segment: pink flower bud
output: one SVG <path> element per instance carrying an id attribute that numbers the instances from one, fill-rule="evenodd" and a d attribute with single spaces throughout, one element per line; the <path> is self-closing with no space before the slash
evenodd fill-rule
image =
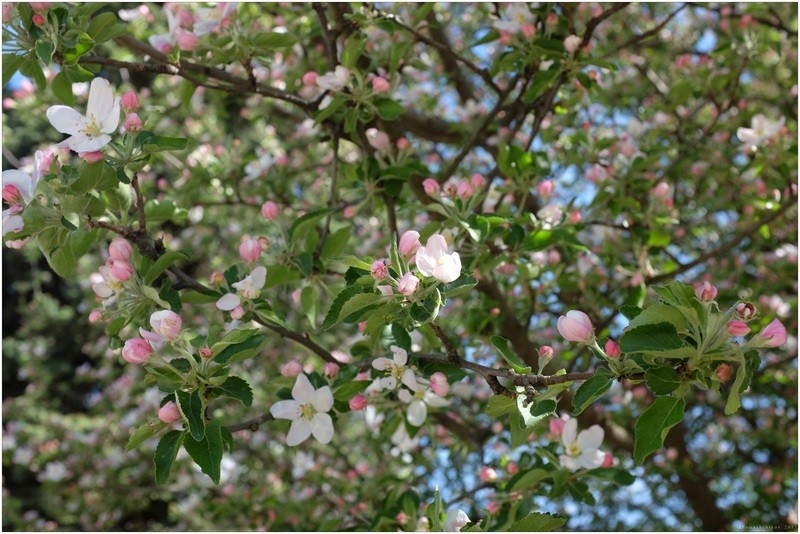
<path id="1" fill-rule="evenodd" d="M 242 237 L 239 247 L 239 254 L 241 259 L 247 263 L 255 263 L 259 258 L 262 252 L 262 247 L 260 241 L 247 235 Z"/>
<path id="2" fill-rule="evenodd" d="M 329 379 L 336 377 L 340 369 L 339 365 L 335 363 L 331 362 L 326 362 L 324 365 L 324 376 Z"/>
<path id="3" fill-rule="evenodd" d="M 385 132 L 380 131 L 375 128 L 370 128 L 365 131 L 368 142 L 372 148 L 380 152 L 388 150 L 392 145 L 390 138 Z"/>
<path id="4" fill-rule="evenodd" d="M 317 78 L 318 74 L 314 71 L 310 71 L 305 73 L 302 77 L 302 81 L 303 85 L 307 87 L 311 87 L 316 86 Z"/>
<path id="5" fill-rule="evenodd" d="M 372 263 L 371 268 L 371 274 L 375 280 L 381 280 L 385 278 L 388 274 L 388 270 L 385 263 L 385 260 L 377 260 Z"/>
<path id="6" fill-rule="evenodd" d="M 421 245 L 419 238 L 420 236 L 419 232 L 411 230 L 404 233 L 399 240 L 398 251 L 403 257 L 409 257 L 415 254 L 417 250 Z"/>
<path id="7" fill-rule="evenodd" d="M 493 468 L 486 466 L 482 466 L 479 472 L 479 479 L 483 482 L 487 482 L 497 480 L 498 476 L 496 472 Z"/>
<path id="8" fill-rule="evenodd" d="M 402 525 L 403 525 L 408 521 L 408 517 L 405 513 L 401 511 L 396 515 L 395 520 Z"/>
<path id="9" fill-rule="evenodd" d="M 437 195 L 440 191 L 440 185 L 435 179 L 431 178 L 426 178 L 422 183 L 423 188 L 425 192 L 428 196 L 432 196 Z"/>
<path id="10" fill-rule="evenodd" d="M 128 113 L 134 112 L 139 108 L 140 104 L 137 94 L 133 91 L 128 91 L 121 96 L 120 101 L 121 106 L 122 110 Z"/>
<path id="11" fill-rule="evenodd" d="M 299 375 L 302 371 L 302 367 L 300 363 L 295 360 L 291 360 L 280 367 L 280 374 L 285 377 L 295 377 Z"/>
<path id="12" fill-rule="evenodd" d="M 384 78 L 379 76 L 375 76 L 377 77 L 372 78 L 371 82 L 372 88 L 376 93 L 383 93 L 389 90 L 391 86 L 389 82 Z"/>
<path id="13" fill-rule="evenodd" d="M 350 399 L 349 404 L 349 408 L 353 411 L 359 411 L 364 409 L 367 405 L 367 400 L 365 396 L 360 394 Z"/>
<path id="14" fill-rule="evenodd" d="M 125 131 L 134 133 L 140 131 L 142 128 L 142 121 L 139 116 L 135 113 L 129 113 L 125 118 L 123 122 L 123 128 Z"/>
<path id="15" fill-rule="evenodd" d="M 620 355 L 620 348 L 618 343 L 610 339 L 605 343 L 604 349 L 607 356 L 611 358 L 618 358 Z"/>
<path id="16" fill-rule="evenodd" d="M 613 466 L 613 455 L 610 453 L 605 453 L 605 457 L 602 464 L 601 463 L 601 467 L 606 468 L 614 467 Z"/>
<path id="17" fill-rule="evenodd" d="M 102 151 L 95 151 L 91 152 L 79 152 L 79 157 L 88 163 L 95 163 L 103 160 L 104 155 Z"/>
<path id="18" fill-rule="evenodd" d="M 581 37 L 575 35 L 571 35 L 565 38 L 563 43 L 566 50 L 571 54 L 575 53 L 581 45 L 582 41 Z"/>
<path id="19" fill-rule="evenodd" d="M 521 28 L 522 35 L 527 39 L 533 39 L 536 34 L 536 29 L 533 24 L 527 23 L 529 24 L 524 24 Z"/>
<path id="20" fill-rule="evenodd" d="M 450 386 L 447 378 L 445 374 L 441 372 L 436 372 L 431 375 L 430 380 L 431 389 L 437 396 L 442 397 L 446 397 L 450 390 Z"/>
<path id="21" fill-rule="evenodd" d="M 579 210 L 571 210 L 568 214 L 568 222 L 571 224 L 577 224 L 581 222 L 582 218 L 582 216 Z"/>
<path id="22" fill-rule="evenodd" d="M 413 294 L 417 289 L 421 280 L 410 272 L 406 272 L 400 280 L 398 284 L 398 291 L 403 295 L 407 296 Z"/>
<path id="23" fill-rule="evenodd" d="M 486 184 L 486 180 L 484 176 L 479 173 L 475 173 L 470 177 L 470 182 L 474 189 L 478 190 L 483 188 Z"/>
<path id="24" fill-rule="evenodd" d="M 207 359 L 211 358 L 213 355 L 211 348 L 207 347 L 203 347 L 199 349 L 199 353 L 202 358 Z"/>
<path id="25" fill-rule="evenodd" d="M 176 40 L 179 49 L 183 51 L 191 51 L 195 49 L 199 44 L 200 40 L 197 36 L 190 32 L 181 31 Z"/>
<path id="26" fill-rule="evenodd" d="M 171 424 L 181 419 L 182 417 L 178 407 L 173 401 L 169 401 L 165 404 L 159 409 L 158 414 L 158 418 L 163 422 L 167 424 Z"/>
<path id="27" fill-rule="evenodd" d="M 139 338 L 133 338 L 126 341 L 122 350 L 122 356 L 127 362 L 136 365 L 141 365 L 147 362 L 154 352 L 150 344 L 145 339 Z"/>
<path id="28" fill-rule="evenodd" d="M 557 322 L 557 328 L 560 334 L 568 341 L 589 344 L 594 337 L 593 326 L 589 317 L 583 312 L 576 310 L 571 310 L 565 315 L 560 316 Z"/>
<path id="29" fill-rule="evenodd" d="M 133 273 L 133 269 L 131 265 L 127 261 L 123 260 L 114 260 L 111 264 L 111 273 L 114 278 L 121 282 L 124 282 L 130 279 Z"/>
<path id="30" fill-rule="evenodd" d="M 754 305 L 748 302 L 744 302 L 736 305 L 735 310 L 737 317 L 744 321 L 749 321 L 755 316 L 756 312 Z"/>
<path id="31" fill-rule="evenodd" d="M 230 315 L 233 320 L 237 320 L 242 318 L 244 316 L 245 312 L 244 308 L 240 305 L 235 306 L 230 312 Z"/>
<path id="32" fill-rule="evenodd" d="M 12 206 L 19 205 L 24 205 L 24 200 L 19 189 L 15 185 L 11 184 L 7 184 L 2 187 L 2 199 L 8 204 Z"/>
<path id="33" fill-rule="evenodd" d="M 101 322 L 103 319 L 103 314 L 102 312 L 97 310 L 93 310 L 88 316 L 88 320 L 90 324 L 95 324 Z"/>
<path id="34" fill-rule="evenodd" d="M 554 354 L 554 349 L 550 346 L 544 345 L 538 349 L 538 353 L 539 359 L 544 361 L 543 366 L 552 358 Z"/>
<path id="35" fill-rule="evenodd" d="M 461 199 L 466 200 L 472 197 L 474 193 L 474 189 L 471 183 L 462 181 L 457 185 L 456 193 Z"/>
<path id="36" fill-rule="evenodd" d="M 37 13 L 35 13 L 32 18 L 32 22 L 37 26 L 42 27 L 45 23 L 45 19 L 41 14 Z"/>
<path id="37" fill-rule="evenodd" d="M 746 323 L 738 320 L 732 320 L 727 323 L 727 331 L 729 335 L 737 337 L 742 336 L 746 336 L 750 332 L 750 328 L 748 327 Z"/>
<path id="38" fill-rule="evenodd" d="M 709 302 L 714 300 L 717 294 L 717 289 L 713 286 L 707 281 L 706 281 L 695 289 L 695 293 L 698 299 L 703 302 Z"/>
<path id="39" fill-rule="evenodd" d="M 512 475 L 516 474 L 519 470 L 519 466 L 516 462 L 510 461 L 506 466 L 506 470 L 508 474 Z"/>
<path id="40" fill-rule="evenodd" d="M 396 145 L 399 150 L 404 150 L 410 147 L 410 142 L 405 137 L 401 137 L 396 140 Z"/>
<path id="41" fill-rule="evenodd" d="M 178 338 L 181 334 L 182 322 L 181 318 L 176 313 L 169 310 L 162 310 L 153 313 L 150 318 L 150 323 L 153 331 L 168 340 L 172 341 Z"/>
<path id="42" fill-rule="evenodd" d="M 110 258 L 115 261 L 129 261 L 132 253 L 132 246 L 127 240 L 121 237 L 114 237 L 109 245 L 108 251 Z"/>
<path id="43" fill-rule="evenodd" d="M 539 195 L 545 200 L 549 198 L 553 191 L 555 186 L 553 180 L 544 180 L 538 184 L 537 188 Z"/>
<path id="44" fill-rule="evenodd" d="M 270 221 L 275 219 L 279 216 L 280 212 L 280 208 L 275 202 L 271 201 L 266 201 L 261 207 L 261 214 L 263 218 Z"/>
<path id="45" fill-rule="evenodd" d="M 761 342 L 761 346 L 772 348 L 782 346 L 787 340 L 787 333 L 785 328 L 778 319 L 774 319 L 758 334 L 758 338 Z"/>
<path id="46" fill-rule="evenodd" d="M 715 372 L 716 377 L 722 382 L 727 382 L 731 377 L 732 373 L 732 369 L 730 365 L 725 363 L 721 363 L 716 369 Z"/>

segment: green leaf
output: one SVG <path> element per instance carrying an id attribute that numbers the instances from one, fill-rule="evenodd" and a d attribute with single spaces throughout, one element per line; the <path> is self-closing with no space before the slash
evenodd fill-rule
<path id="1" fill-rule="evenodd" d="M 753 350 L 745 354 L 745 359 L 747 371 L 745 379 L 741 386 L 740 393 L 744 393 L 750 385 L 754 374 L 758 369 L 761 361 L 758 352 Z"/>
<path id="2" fill-rule="evenodd" d="M 547 471 L 540 468 L 535 468 L 523 474 L 513 482 L 508 491 L 519 491 L 536 485 L 551 474 Z"/>
<path id="3" fill-rule="evenodd" d="M 654 402 L 637 420 L 635 428 L 635 436 L 634 457 L 636 464 L 641 465 L 646 457 L 663 446 L 663 442 L 671 428 L 682 421 L 685 408 L 685 399 L 666 396 L 656 398 Z"/>
<path id="4" fill-rule="evenodd" d="M 557 79 L 561 72 L 558 68 L 552 68 L 545 71 L 540 71 L 536 73 L 531 83 L 523 96 L 523 101 L 528 104 L 533 102 Z"/>
<path id="5" fill-rule="evenodd" d="M 136 145 L 145 153 L 155 153 L 164 151 L 181 150 L 185 149 L 188 144 L 187 138 L 162 136 L 147 130 L 143 130 L 136 136 Z"/>
<path id="6" fill-rule="evenodd" d="M 525 405 L 527 401 L 525 395 L 518 395 L 516 403 L 521 420 L 524 427 L 527 431 L 532 431 L 536 425 L 545 420 L 555 411 L 555 401 L 551 400 L 543 401 L 539 403 L 535 402 Z"/>
<path id="7" fill-rule="evenodd" d="M 410 317 L 415 321 L 422 324 L 433 320 L 437 317 L 439 309 L 441 305 L 441 296 L 437 287 L 433 290 L 424 301 L 413 304 L 410 309 Z"/>
<path id="8" fill-rule="evenodd" d="M 611 386 L 613 382 L 613 377 L 606 374 L 596 374 L 582 384 L 576 392 L 573 401 L 574 410 L 573 415 L 577 416 L 588 406 L 603 395 Z"/>
<path id="9" fill-rule="evenodd" d="M 501 336 L 495 335 L 490 338 L 490 342 L 497 348 L 501 356 L 511 367 L 517 374 L 529 374 L 532 369 L 530 366 L 526 366 L 523 361 L 519 358 L 510 346 L 509 341 Z"/>
<path id="10" fill-rule="evenodd" d="M 629 320 L 633 320 L 636 317 L 643 311 L 641 307 L 629 305 L 624 305 L 619 308 L 619 312 L 625 317 Z"/>
<path id="11" fill-rule="evenodd" d="M 177 403 L 181 412 L 188 424 L 192 437 L 198 440 L 202 438 L 205 433 L 205 422 L 203 410 L 203 402 L 198 391 L 187 392 L 178 390 L 176 393 Z"/>
<path id="12" fill-rule="evenodd" d="M 307 319 L 312 326 L 316 324 L 316 320 L 317 308 L 319 300 L 317 296 L 315 288 L 312 286 L 307 286 L 301 290 L 300 301 L 301 307 Z"/>
<path id="13" fill-rule="evenodd" d="M 66 105 L 71 107 L 75 105 L 75 98 L 72 89 L 72 81 L 70 80 L 66 71 L 62 70 L 56 74 L 51 84 L 51 89 L 54 95 Z"/>
<path id="14" fill-rule="evenodd" d="M 516 409 L 516 404 L 515 400 L 504 395 L 493 395 L 488 401 L 484 413 L 493 418 L 498 418 L 505 414 L 513 413 Z"/>
<path id="15" fill-rule="evenodd" d="M 686 320 L 679 310 L 672 306 L 664 304 L 657 304 L 648 307 L 632 319 L 628 327 L 631 330 L 649 324 L 654 324 L 666 322 L 672 324 L 678 332 L 686 330 Z"/>
<path id="16" fill-rule="evenodd" d="M 344 384 L 336 389 L 333 393 L 333 396 L 336 401 L 347 402 L 360 393 L 372 382 L 368 381 L 353 381 Z"/>
<path id="17" fill-rule="evenodd" d="M 634 329 L 630 329 L 621 336 L 619 342 L 621 350 L 626 353 L 644 352 L 646 353 L 668 351 L 684 348 L 684 343 L 678 335 L 675 326 L 669 323 L 663 322 L 664 323 L 646 324 Z"/>
<path id="18" fill-rule="evenodd" d="M 346 316 L 342 314 L 343 308 L 348 301 L 353 298 L 364 293 L 363 287 L 358 284 L 355 284 L 347 287 L 339 293 L 332 303 L 321 326 L 321 330 L 328 330 Z M 370 295 L 375 295 L 372 293 L 367 293 Z"/>
<path id="19" fill-rule="evenodd" d="M 676 390 L 682 383 L 676 370 L 670 367 L 657 367 L 645 370 L 645 379 L 648 389 L 657 395 L 666 395 Z"/>
<path id="20" fill-rule="evenodd" d="M 163 436 L 157 445 L 154 457 L 155 471 L 155 480 L 158 485 L 163 485 L 168 480 L 171 469 L 178 452 L 185 433 L 177 430 L 173 430 Z"/>
<path id="21" fill-rule="evenodd" d="M 268 49 L 292 47 L 297 41 L 297 37 L 293 34 L 286 32 L 258 32 L 260 33 L 253 38 L 253 43 L 255 47 L 262 47 Z"/>
<path id="22" fill-rule="evenodd" d="M 291 226 L 289 230 L 289 238 L 291 242 L 295 242 L 318 223 L 321 219 L 333 211 L 331 208 L 321 208 L 310 212 L 297 219 Z"/>
<path id="23" fill-rule="evenodd" d="M 533 432 L 533 429 L 526 427 L 523 417 L 519 411 L 513 411 L 509 417 L 509 427 L 511 436 L 511 440 L 510 440 L 512 448 L 517 447 L 526 443 L 530 434 Z"/>
<path id="24" fill-rule="evenodd" d="M 20 68 L 25 61 L 25 56 L 17 54 L 8 53 L 2 55 L 2 84 L 4 88 L 14 75 Z"/>
<path id="25" fill-rule="evenodd" d="M 388 121 L 394 121 L 406 110 L 403 106 L 394 100 L 387 98 L 379 98 L 374 103 L 377 109 L 378 114 L 381 119 Z"/>
<path id="26" fill-rule="evenodd" d="M 80 169 L 80 176 L 71 186 L 72 191 L 78 194 L 83 194 L 95 189 L 100 190 L 105 190 L 117 187 L 119 182 L 117 178 L 114 168 L 104 161 L 91 164 L 84 162 Z"/>
<path id="27" fill-rule="evenodd" d="M 567 519 L 561 516 L 542 513 L 531 513 L 526 517 L 511 524 L 505 531 L 508 532 L 544 532 L 553 531 L 566 523 Z"/>
<path id="28" fill-rule="evenodd" d="M 742 391 L 742 387 L 747 377 L 747 366 L 744 361 L 740 361 L 734 382 L 729 391 L 724 411 L 726 415 L 731 415 L 738 411 L 741 404 L 740 399 L 740 395 Z"/>
<path id="29" fill-rule="evenodd" d="M 229 363 L 234 363 L 245 360 L 255 355 L 260 351 L 261 347 L 266 340 L 266 336 L 259 334 L 254 335 L 239 343 L 228 344 L 217 353 L 216 349 L 219 344 L 215 344 L 212 348 L 213 356 L 214 361 L 222 364 Z"/>
<path id="30" fill-rule="evenodd" d="M 412 343 L 410 335 L 399 323 L 395 323 L 390 326 L 391 336 L 391 341 L 390 345 L 395 345 L 409 352 L 413 352 L 411 347 Z"/>
<path id="31" fill-rule="evenodd" d="M 425 514 L 429 521 L 430 529 L 431 532 L 437 532 L 442 531 L 442 516 L 444 512 L 438 485 L 435 488 L 433 502 L 427 506 Z"/>
<path id="32" fill-rule="evenodd" d="M 151 421 L 138 427 L 131 435 L 125 447 L 125 451 L 128 452 L 132 450 L 145 441 L 151 438 L 168 425 L 160 421 L 157 422 Z"/>
<path id="33" fill-rule="evenodd" d="M 35 47 L 36 55 L 45 65 L 49 65 L 52 61 L 54 52 L 55 52 L 55 47 L 52 42 L 41 39 L 36 42 Z"/>
<path id="34" fill-rule="evenodd" d="M 444 297 L 454 297 L 465 293 L 472 289 L 477 284 L 477 280 L 470 274 L 462 274 L 461 276 L 452 282 L 440 285 L 439 289 Z"/>
<path id="35" fill-rule="evenodd" d="M 252 405 L 253 399 L 253 395 L 252 390 L 248 382 L 241 378 L 234 376 L 230 376 L 220 385 L 215 387 L 213 391 L 214 395 L 221 395 L 239 400 L 244 406 L 249 407 Z"/>
<path id="36" fill-rule="evenodd" d="M 219 420 L 214 420 L 209 423 L 205 434 L 203 438 L 197 440 L 190 436 L 184 440 L 184 447 L 196 464 L 201 468 L 202 472 L 209 476 L 215 484 L 219 484 L 220 476 L 220 467 L 223 454 L 223 443 L 221 427 Z"/>
<path id="37" fill-rule="evenodd" d="M 126 32 L 126 24 L 118 23 L 115 13 L 105 12 L 94 17 L 89 25 L 86 29 L 86 33 L 91 36 L 95 43 L 99 44 L 109 40 Z"/>
<path id="38" fill-rule="evenodd" d="M 171 266 L 174 262 L 182 259 L 184 260 L 188 259 L 188 255 L 182 252 L 174 251 L 168 251 L 158 258 L 148 270 L 143 279 L 145 284 L 151 284 L 154 280 Z"/>
<path id="39" fill-rule="evenodd" d="M 206 304 L 216 302 L 222 296 L 218 293 L 213 292 L 203 293 L 192 290 L 184 290 L 181 295 L 182 302 L 189 304 Z"/>
<path id="40" fill-rule="evenodd" d="M 352 234 L 352 228 L 348 227 L 345 227 L 327 236 L 320 251 L 320 259 L 324 260 L 338 256 L 347 248 L 348 242 Z"/>

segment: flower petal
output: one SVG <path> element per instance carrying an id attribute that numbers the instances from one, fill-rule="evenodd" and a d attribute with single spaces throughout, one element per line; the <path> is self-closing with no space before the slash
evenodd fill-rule
<path id="1" fill-rule="evenodd" d="M 408 405 L 407 412 L 407 421 L 414 426 L 420 426 L 424 423 L 427 416 L 427 406 L 420 400 L 415 400 Z"/>
<path id="2" fill-rule="evenodd" d="M 565 424 L 562 433 L 562 442 L 565 447 L 569 447 L 576 440 L 577 434 L 577 419 L 570 418 Z"/>
<path id="3" fill-rule="evenodd" d="M 297 377 L 295 384 L 292 390 L 292 398 L 304 404 L 309 404 L 313 402 L 315 393 L 315 390 L 306 375 L 301 373 Z"/>
<path id="4" fill-rule="evenodd" d="M 301 410 L 300 405 L 297 401 L 291 400 L 283 400 L 271 405 L 270 412 L 273 417 L 277 419 L 282 419 L 295 420 L 301 418 Z"/>
<path id="5" fill-rule="evenodd" d="M 393 354 L 393 359 L 395 364 L 402 366 L 406 365 L 408 360 L 408 356 L 406 350 L 400 347 L 393 345 L 389 347 Z"/>
<path id="6" fill-rule="evenodd" d="M 579 463 L 578 463 L 577 459 L 567 455 L 560 455 L 559 459 L 562 466 L 572 472 L 577 471 L 580 467 Z"/>
<path id="7" fill-rule="evenodd" d="M 577 461 L 580 466 L 589 469 L 595 469 L 601 466 L 605 459 L 605 453 L 595 449 L 592 449 L 583 451 Z"/>
<path id="8" fill-rule="evenodd" d="M 24 199 L 29 202 L 33 195 L 32 187 L 33 181 L 29 175 L 21 171 L 14 169 L 2 172 L 2 186 L 12 185 L 17 188 Z"/>
<path id="9" fill-rule="evenodd" d="M 393 365 L 392 361 L 385 357 L 379 357 L 372 362 L 372 367 L 379 371 L 386 371 L 387 365 Z"/>
<path id="10" fill-rule="evenodd" d="M 52 126 L 61 133 L 72 134 L 76 134 L 84 129 L 88 121 L 86 117 L 70 107 L 62 105 L 57 105 L 47 108 L 46 115 Z"/>
<path id="11" fill-rule="evenodd" d="M 422 275 L 426 277 L 432 276 L 436 267 L 436 260 L 428 254 L 426 247 L 421 247 L 417 250 L 415 258 L 417 267 Z"/>
<path id="12" fill-rule="evenodd" d="M 334 429 L 331 417 L 326 413 L 316 413 L 310 423 L 311 432 L 317 441 L 323 444 L 327 444 L 331 441 L 334 434 Z"/>
<path id="13" fill-rule="evenodd" d="M 98 126 L 100 126 L 104 118 L 108 115 L 114 104 L 114 94 L 109 81 L 103 78 L 97 77 L 92 80 L 90 87 L 87 106 L 87 118 Z"/>
<path id="14" fill-rule="evenodd" d="M 295 419 L 292 423 L 289 431 L 287 435 L 286 442 L 288 446 L 294 446 L 298 445 L 307 439 L 311 434 L 311 425 L 306 419 Z"/>
<path id="15" fill-rule="evenodd" d="M 441 257 L 447 254 L 447 244 L 445 238 L 440 234 L 432 234 L 427 241 L 425 248 L 428 254 L 435 260 L 437 260 Z"/>
<path id="16" fill-rule="evenodd" d="M 216 306 L 217 308 L 224 311 L 228 311 L 232 310 L 237 307 L 240 303 L 240 299 L 238 295 L 232 293 L 228 293 L 217 300 Z"/>
<path id="17" fill-rule="evenodd" d="M 314 392 L 314 399 L 311 403 L 318 412 L 328 412 L 332 408 L 334 400 L 332 394 L 331 388 L 328 386 L 324 386 Z"/>
<path id="18" fill-rule="evenodd" d="M 598 425 L 593 425 L 589 428 L 581 432 L 580 433 L 577 438 L 577 443 L 581 450 L 584 451 L 591 449 L 599 449 L 602 444 L 604 436 L 604 430 Z"/>
<path id="19" fill-rule="evenodd" d="M 255 288 L 259 289 L 263 288 L 266 279 L 266 275 L 267 271 L 265 267 L 261 266 L 254 268 L 250 276 L 252 277 L 252 283 Z"/>
<path id="20" fill-rule="evenodd" d="M 91 152 L 98 151 L 111 141 L 111 135 L 104 134 L 97 136 L 90 136 L 82 132 L 80 132 L 65 140 L 64 142 L 70 149 L 76 152 Z"/>
<path id="21" fill-rule="evenodd" d="M 408 390 L 404 389 L 402 389 L 402 390 L 398 392 L 398 399 L 404 403 L 408 404 L 409 403 L 413 400 L 413 398 L 411 394 Z"/>
<path id="22" fill-rule="evenodd" d="M 413 391 L 417 391 L 418 387 L 415 375 L 412 369 L 405 369 L 402 376 L 402 383 L 406 386 Z"/>

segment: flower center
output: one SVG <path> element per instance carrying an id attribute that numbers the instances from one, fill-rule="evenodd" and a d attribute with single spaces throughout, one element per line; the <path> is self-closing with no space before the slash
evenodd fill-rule
<path id="1" fill-rule="evenodd" d="M 566 451 L 567 455 L 572 456 L 579 456 L 581 452 L 581 450 L 577 443 L 573 443 L 566 447 Z"/>
<path id="2" fill-rule="evenodd" d="M 396 365 L 392 364 L 390 368 L 387 368 L 387 370 L 396 380 L 401 381 L 405 370 L 405 366 Z"/>
<path id="3" fill-rule="evenodd" d="M 88 136 L 93 137 L 98 137 L 102 135 L 102 132 L 100 128 L 94 115 L 89 115 L 90 123 L 85 127 L 84 131 Z"/>
<path id="4" fill-rule="evenodd" d="M 306 404 L 301 406 L 301 417 L 307 420 L 311 420 L 316 413 L 316 411 L 312 404 Z"/>

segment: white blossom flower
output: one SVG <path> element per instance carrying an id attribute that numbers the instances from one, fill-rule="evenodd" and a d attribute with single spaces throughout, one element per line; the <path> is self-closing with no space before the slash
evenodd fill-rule
<path id="1" fill-rule="evenodd" d="M 599 450 L 604 437 L 604 430 L 598 425 L 593 425 L 577 434 L 577 419 L 570 418 L 565 424 L 561 435 L 566 454 L 560 455 L 559 458 L 562 466 L 573 472 L 582 468 L 593 469 L 602 466 L 606 454 Z"/>
<path id="2" fill-rule="evenodd" d="M 416 253 L 416 264 L 422 275 L 428 277 L 432 276 L 443 283 L 448 283 L 454 281 L 460 276 L 461 270 L 461 261 L 458 252 L 448 253 L 447 243 L 444 237 L 440 234 L 433 234 L 428 239 L 425 246 L 420 246 Z"/>
<path id="3" fill-rule="evenodd" d="M 117 129 L 120 118 L 120 98 L 114 96 L 110 83 L 102 78 L 95 78 L 90 85 L 87 108 L 87 115 L 83 115 L 74 109 L 64 105 L 58 105 L 52 106 L 47 109 L 46 115 L 52 126 L 59 132 L 72 135 L 57 146 L 67 146 L 75 152 L 93 152 L 99 150 L 111 141 L 111 134 Z"/>
<path id="4" fill-rule="evenodd" d="M 9 232 L 18 232 L 23 229 L 24 223 L 21 214 L 25 207 L 33 200 L 38 183 L 44 174 L 41 169 L 45 156 L 43 152 L 37 151 L 34 157 L 34 164 L 32 174 L 28 174 L 20 170 L 13 169 L 2 172 L 2 197 L 10 207 L 2 212 L 2 236 Z"/>
<path id="5" fill-rule="evenodd" d="M 427 416 L 427 410 L 428 406 L 436 408 L 441 407 L 448 406 L 450 401 L 438 396 L 425 386 L 422 386 L 413 394 L 403 388 L 398 394 L 398 398 L 403 402 L 408 404 L 406 415 L 409 423 L 414 426 L 420 426 L 424 423 Z"/>
<path id="6" fill-rule="evenodd" d="M 526 24 L 533 24 L 535 20 L 531 12 L 526 3 L 512 3 L 504 10 L 503 15 L 507 20 L 500 20 L 492 22 L 492 26 L 499 31 L 505 31 L 512 35 L 519 33 Z"/>
<path id="7" fill-rule="evenodd" d="M 335 69 L 317 77 L 317 86 L 323 89 L 336 91 L 340 90 L 348 85 L 350 80 L 350 70 L 340 65 L 335 67 Z"/>
<path id="8" fill-rule="evenodd" d="M 333 422 L 328 412 L 333 407 L 333 396 L 329 386 L 324 386 L 316 391 L 305 374 L 299 374 L 292 390 L 293 400 L 285 400 L 275 403 L 270 409 L 270 413 L 277 419 L 287 419 L 292 421 L 287 438 L 287 445 L 295 446 L 303 442 L 311 435 L 322 444 L 330 443 L 334 433 Z"/>
<path id="9" fill-rule="evenodd" d="M 537 211 L 537 216 L 547 227 L 553 227 L 559 224 L 563 217 L 563 211 L 559 205 L 551 203 Z"/>
<path id="10" fill-rule="evenodd" d="M 403 349 L 394 345 L 389 348 L 393 354 L 393 360 L 383 357 L 379 357 L 373 361 L 372 366 L 375 370 L 389 372 L 389 376 L 380 379 L 380 385 L 382 389 L 394 390 L 400 382 L 401 382 L 413 391 L 417 391 L 418 387 L 415 375 L 412 369 L 405 366 L 408 360 L 407 352 Z"/>
<path id="11" fill-rule="evenodd" d="M 741 127 L 737 129 L 736 135 L 744 144 L 747 149 L 752 151 L 757 149 L 757 147 L 765 143 L 779 132 L 785 123 L 785 118 L 783 117 L 776 121 L 771 121 L 762 114 L 758 114 L 752 117 L 751 128 L 745 128 Z"/>
<path id="12" fill-rule="evenodd" d="M 229 293 L 221 297 L 216 304 L 217 308 L 224 311 L 230 311 L 240 305 L 242 298 L 250 300 L 257 298 L 266 281 L 266 268 L 262 266 L 254 268 L 250 275 L 249 275 L 242 280 L 231 285 L 237 290 L 237 294 Z"/>
<path id="13" fill-rule="evenodd" d="M 239 2 L 229 2 L 218 4 L 212 8 L 201 8 L 197 10 L 198 22 L 194 24 L 194 34 L 198 36 L 203 36 L 210 33 L 216 29 L 233 15 L 238 7 Z"/>
<path id="14" fill-rule="evenodd" d="M 443 531 L 448 532 L 459 532 L 466 524 L 471 522 L 471 521 L 465 512 L 460 509 L 452 509 L 447 512 L 443 526 Z"/>

